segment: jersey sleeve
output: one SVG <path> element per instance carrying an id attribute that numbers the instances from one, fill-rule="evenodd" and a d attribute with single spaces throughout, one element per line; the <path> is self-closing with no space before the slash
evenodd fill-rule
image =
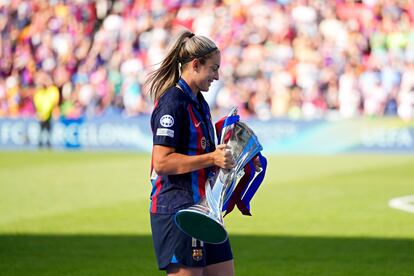
<path id="1" fill-rule="evenodd" d="M 170 96 L 165 98 L 161 98 L 154 111 L 152 115 L 151 121 L 151 125 L 153 133 L 153 145 L 160 145 L 177 148 L 182 135 L 182 124 L 186 121 L 185 118 L 187 112 L 184 109 L 183 104 L 176 99 L 172 99 Z"/>

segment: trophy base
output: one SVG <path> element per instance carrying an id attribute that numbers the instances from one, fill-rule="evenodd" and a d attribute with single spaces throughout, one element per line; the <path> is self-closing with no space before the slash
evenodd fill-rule
<path id="1" fill-rule="evenodd" d="M 212 218 L 205 214 L 192 210 L 186 209 L 178 212 L 175 216 L 175 221 L 179 228 L 184 232 L 190 236 L 201 241 L 214 244 L 218 244 L 222 243 L 226 241 L 228 237 L 227 233 L 223 226 Z"/>

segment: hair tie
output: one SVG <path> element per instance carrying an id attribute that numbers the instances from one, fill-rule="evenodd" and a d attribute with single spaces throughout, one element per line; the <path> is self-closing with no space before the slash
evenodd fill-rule
<path id="1" fill-rule="evenodd" d="M 191 34 L 183 39 L 183 41 L 182 46 L 184 44 L 194 36 L 196 35 L 193 33 L 191 33 Z"/>

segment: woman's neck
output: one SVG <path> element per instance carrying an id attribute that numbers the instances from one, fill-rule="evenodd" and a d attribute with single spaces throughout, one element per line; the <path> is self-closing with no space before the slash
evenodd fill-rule
<path id="1" fill-rule="evenodd" d="M 184 73 L 183 73 L 181 77 L 188 85 L 190 88 L 192 92 L 196 97 L 198 93 L 199 92 L 194 82 L 195 81 L 192 81 L 191 77 Z"/>

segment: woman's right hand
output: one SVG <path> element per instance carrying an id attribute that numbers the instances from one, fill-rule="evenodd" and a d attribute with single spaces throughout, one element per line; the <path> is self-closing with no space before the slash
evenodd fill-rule
<path id="1" fill-rule="evenodd" d="M 225 144 L 221 144 L 216 146 L 216 150 L 215 151 L 211 153 L 213 158 L 214 165 L 218 166 L 218 167 L 226 169 L 230 169 L 234 167 L 234 162 L 230 149 L 230 147 Z"/>

